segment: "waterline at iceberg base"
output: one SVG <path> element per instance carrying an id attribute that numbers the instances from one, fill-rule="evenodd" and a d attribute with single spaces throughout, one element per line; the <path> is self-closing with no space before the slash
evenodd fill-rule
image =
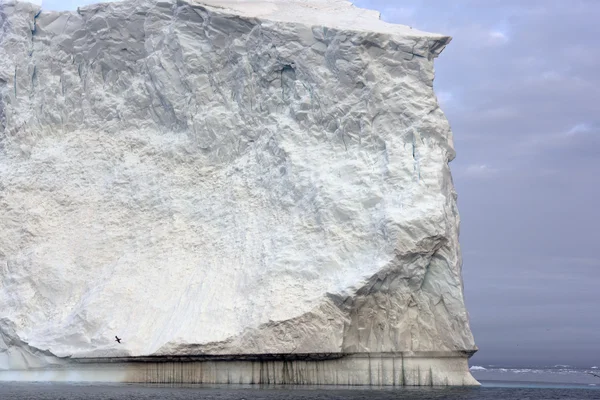
<path id="1" fill-rule="evenodd" d="M 451 38 L 381 21 L 377 12 L 359 9 L 346 0 L 131 0 L 80 7 L 76 12 L 49 12 L 27 2 L 4 1 L 0 5 L 0 379 L 95 380 L 136 382 L 275 383 L 388 385 L 476 385 L 467 367 L 467 357 L 476 350 L 463 297 L 457 199 L 449 164 L 455 156 L 452 133 L 433 90 L 434 62 Z"/>
<path id="2" fill-rule="evenodd" d="M 409 352 L 405 353 L 362 353 L 346 355 L 338 354 L 252 354 L 217 356 L 165 356 L 70 360 L 67 364 L 37 369 L 0 371 L 0 380 L 33 381 L 78 381 L 101 382 L 154 383 L 229 384 L 243 384 L 342 385 L 407 386 L 418 386 L 479 385 L 468 371 L 467 360 L 470 354 L 458 352 Z"/>

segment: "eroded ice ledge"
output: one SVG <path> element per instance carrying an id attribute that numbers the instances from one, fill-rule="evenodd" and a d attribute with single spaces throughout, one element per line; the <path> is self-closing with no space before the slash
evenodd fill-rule
<path id="1" fill-rule="evenodd" d="M 140 357 L 70 360 L 67 364 L 44 368 L 22 370 L 0 371 L 0 380 L 35 381 L 70 381 L 189 384 L 331 385 L 370 386 L 475 386 L 480 385 L 469 372 L 467 362 L 469 352 L 399 352 L 401 353 L 339 354 L 284 354 L 200 356 Z"/>

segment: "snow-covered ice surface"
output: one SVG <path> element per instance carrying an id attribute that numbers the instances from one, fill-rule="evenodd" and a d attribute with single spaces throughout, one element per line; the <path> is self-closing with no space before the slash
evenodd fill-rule
<path id="1" fill-rule="evenodd" d="M 433 91 L 433 61 L 451 39 L 380 21 L 376 12 L 358 9 L 344 0 L 245 1 L 130 1 L 87 6 L 75 12 L 39 12 L 39 6 L 21 2 L 2 2 L 0 10 L 0 369 L 44 365 L 51 357 L 103 357 L 172 354 L 307 353 L 368 353 L 476 350 L 463 301 L 456 196 L 448 164 L 455 156 L 450 128 Z"/>

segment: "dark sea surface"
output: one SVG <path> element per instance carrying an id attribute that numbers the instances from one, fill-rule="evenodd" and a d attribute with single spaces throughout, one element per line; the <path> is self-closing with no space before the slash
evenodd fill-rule
<path id="1" fill-rule="evenodd" d="M 350 400 L 409 399 L 423 400 L 446 399 L 485 400 L 490 399 L 517 400 L 548 400 L 555 399 L 600 400 L 600 390 L 593 387 L 578 385 L 537 384 L 517 382 L 486 382 L 480 387 L 433 388 L 425 387 L 399 388 L 386 388 L 288 387 L 212 386 L 109 384 L 64 383 L 40 383 L 0 382 L 0 400 L 130 400 L 170 399 L 189 400 L 195 399 L 216 400 L 338 400 L 346 399 Z"/>

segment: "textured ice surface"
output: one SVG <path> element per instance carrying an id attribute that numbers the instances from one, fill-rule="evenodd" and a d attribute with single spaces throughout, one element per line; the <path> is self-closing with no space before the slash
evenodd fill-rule
<path id="1" fill-rule="evenodd" d="M 450 38 L 381 22 L 376 12 L 357 9 L 344 0 L 244 1 L 132 1 L 87 6 L 75 12 L 39 12 L 39 6 L 21 2 L 3 2 L 0 12 L 0 369 L 29 365 L 49 355 L 80 357 L 202 353 L 332 353 L 475 350 L 463 299 L 456 197 L 448 164 L 454 156 L 451 130 L 433 92 L 433 62 Z M 122 344 L 114 343 L 114 335 L 124 338 Z"/>

